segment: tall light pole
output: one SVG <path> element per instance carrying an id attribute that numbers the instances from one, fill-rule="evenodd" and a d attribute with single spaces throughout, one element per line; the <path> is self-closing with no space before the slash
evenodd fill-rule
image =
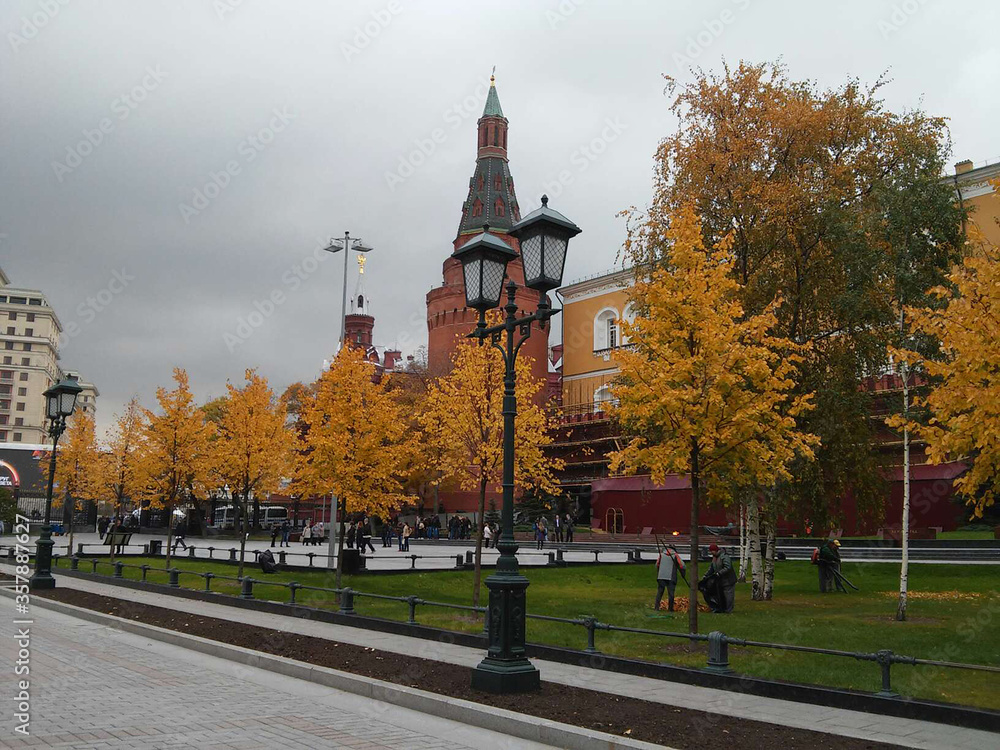
<path id="1" fill-rule="evenodd" d="M 542 206 L 514 225 L 509 234 L 519 241 L 526 286 L 539 292 L 538 308 L 534 314 L 517 318 L 516 286 L 512 279 L 506 286 L 507 298 L 504 321 L 491 327 L 486 327 L 486 313 L 499 305 L 508 263 L 518 256 L 504 241 L 490 233 L 488 224 L 481 234 L 458 249 L 453 256 L 462 263 L 467 306 L 480 312 L 477 327 L 469 336 L 478 339 L 480 346 L 488 342 L 501 353 L 505 365 L 503 411 L 504 424 L 501 533 L 497 546 L 500 554 L 495 573 L 485 580 L 489 590 L 488 621 L 489 641 L 487 655 L 472 673 L 472 687 L 495 693 L 523 692 L 540 688 L 540 674 L 525 655 L 526 592 L 529 582 L 519 571 L 513 527 L 516 400 L 516 357 L 536 322 L 543 331 L 551 317 L 559 312 L 549 306 L 547 292 L 561 285 L 569 239 L 580 233 L 581 229 L 561 214 L 547 207 L 548 199 L 543 195 Z"/>
<path id="2" fill-rule="evenodd" d="M 345 231 L 344 238 L 331 238 L 330 243 L 324 250 L 333 253 L 344 251 L 344 264 L 342 292 L 341 331 L 339 341 L 340 348 L 344 346 L 346 331 L 347 293 L 348 265 L 349 250 L 352 249 L 359 253 L 371 252 L 372 248 L 363 244 L 361 238 L 351 238 L 349 232 Z"/>
<path id="3" fill-rule="evenodd" d="M 36 544 L 35 570 L 29 582 L 31 590 L 55 588 L 55 580 L 51 573 L 52 552 L 54 544 L 51 538 L 51 511 L 56 459 L 57 442 L 65 429 L 67 418 L 73 413 L 78 395 L 82 389 L 75 380 L 65 379 L 51 387 L 43 394 L 46 399 L 46 415 L 49 421 L 49 433 L 53 440 L 49 466 L 49 474 L 44 521 L 39 538 Z M 74 502 L 67 496 L 65 502 Z"/>
<path id="4" fill-rule="evenodd" d="M 345 231 L 343 238 L 331 238 L 330 243 L 324 250 L 332 253 L 343 252 L 344 260 L 342 291 L 341 329 L 339 340 L 338 352 L 345 346 L 346 338 L 347 292 L 349 249 L 359 253 L 369 253 L 372 248 L 363 244 L 362 239 L 350 237 L 349 231 Z M 336 540 L 339 536 L 339 515 L 336 511 L 339 504 L 331 494 L 331 511 L 329 527 L 329 535 L 327 565 L 329 569 L 336 567 L 334 561 L 336 552 L 339 556 L 339 552 L 336 548 Z"/>

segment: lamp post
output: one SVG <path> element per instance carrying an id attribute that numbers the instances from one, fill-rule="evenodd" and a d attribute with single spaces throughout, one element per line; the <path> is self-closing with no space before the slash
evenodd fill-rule
<path id="1" fill-rule="evenodd" d="M 347 288 L 349 250 L 353 249 L 360 253 L 368 253 L 373 249 L 363 244 L 361 238 L 351 238 L 349 232 L 345 232 L 344 237 L 330 240 L 330 244 L 324 249 L 328 252 L 334 253 L 344 251 L 344 266 L 342 292 L 341 330 L 339 342 L 342 349 L 345 340 L 346 330 Z"/>
<path id="2" fill-rule="evenodd" d="M 51 572 L 52 551 L 54 544 L 51 538 L 51 510 L 56 462 L 56 450 L 58 441 L 65 429 L 67 418 L 73 413 L 78 395 L 82 390 L 75 380 L 64 379 L 45 391 L 46 405 L 46 415 L 49 421 L 49 433 L 52 437 L 52 450 L 49 466 L 49 475 L 44 522 L 36 547 L 35 570 L 29 582 L 31 590 L 55 588 L 55 582 Z"/>
<path id="3" fill-rule="evenodd" d="M 498 693 L 524 692 L 540 687 L 540 674 L 525 656 L 526 591 L 529 581 L 519 572 L 513 528 L 515 417 L 517 412 L 515 362 L 520 348 L 530 336 L 533 322 L 543 331 L 550 318 L 561 311 L 550 308 L 546 293 L 561 284 L 568 241 L 582 230 L 560 213 L 548 208 L 548 196 L 542 196 L 542 206 L 525 217 L 511 229 L 510 234 L 519 240 L 526 286 L 539 292 L 538 308 L 534 314 L 518 318 L 515 298 L 518 287 L 512 279 L 506 286 L 507 298 L 504 321 L 491 327 L 486 327 L 486 312 L 499 305 L 508 263 L 518 256 L 507 244 L 490 233 L 488 224 L 481 234 L 457 250 L 453 256 L 462 263 L 467 306 L 479 311 L 478 327 L 468 335 L 483 344 L 487 341 L 502 354 L 505 368 L 503 407 L 504 426 L 501 527 L 501 535 L 497 544 L 500 555 L 495 571 L 485 582 L 489 590 L 488 617 L 489 641 L 487 655 L 473 672 L 472 688 Z"/>

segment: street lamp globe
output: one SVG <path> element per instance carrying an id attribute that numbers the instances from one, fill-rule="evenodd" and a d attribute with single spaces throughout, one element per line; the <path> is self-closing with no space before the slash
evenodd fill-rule
<path id="1" fill-rule="evenodd" d="M 518 256 L 504 241 L 489 233 L 488 224 L 484 232 L 458 249 L 452 256 L 462 263 L 467 307 L 473 308 L 482 314 L 499 305 L 507 264 Z"/>
<path id="2" fill-rule="evenodd" d="M 74 411 L 78 394 L 83 390 L 75 380 L 64 379 L 43 392 L 46 399 L 46 415 L 50 420 L 67 419 Z"/>
<path id="3" fill-rule="evenodd" d="M 548 207 L 548 198 L 543 194 L 541 207 L 533 211 L 514 225 L 509 233 L 519 241 L 526 285 L 530 288 L 545 293 L 561 285 L 569 240 L 581 232 L 579 227 L 560 213 Z"/>

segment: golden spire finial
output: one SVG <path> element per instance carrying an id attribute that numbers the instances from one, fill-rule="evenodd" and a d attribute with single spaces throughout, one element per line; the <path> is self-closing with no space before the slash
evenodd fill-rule
<path id="1" fill-rule="evenodd" d="M 495 87 L 495 72 L 496 66 L 494 65 L 491 73 L 490 84 L 491 82 L 491 87 Z"/>
<path id="2" fill-rule="evenodd" d="M 364 269 L 366 261 L 366 256 L 361 254 L 357 255 L 357 260 L 359 268 L 359 274 L 364 274 Z"/>

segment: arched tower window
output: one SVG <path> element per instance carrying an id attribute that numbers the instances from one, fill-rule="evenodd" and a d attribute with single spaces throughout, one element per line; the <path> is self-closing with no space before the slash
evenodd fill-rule
<path id="1" fill-rule="evenodd" d="M 477 217 L 481 216 L 483 211 L 483 205 L 482 201 L 478 198 L 476 198 L 473 204 L 472 209 L 472 216 Z"/>
<path id="2" fill-rule="evenodd" d="M 616 348 L 619 344 L 619 331 L 618 322 L 619 316 L 617 310 L 613 308 L 604 308 L 594 317 L 594 351 Z"/>
<path id="3" fill-rule="evenodd" d="M 494 208 L 494 215 L 498 217 L 505 217 L 505 206 L 501 198 L 497 197 Z"/>

